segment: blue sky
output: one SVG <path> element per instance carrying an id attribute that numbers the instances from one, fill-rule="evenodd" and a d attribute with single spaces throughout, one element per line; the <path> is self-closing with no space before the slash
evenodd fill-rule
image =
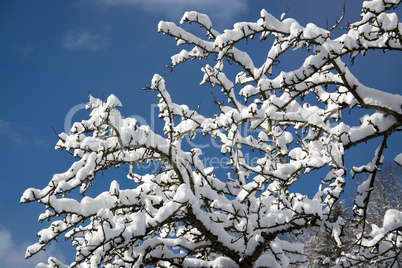
<path id="1" fill-rule="evenodd" d="M 43 209 L 39 204 L 19 205 L 19 199 L 25 189 L 30 187 L 41 188 L 45 187 L 53 174 L 66 171 L 73 161 L 69 154 L 53 150 L 57 140 L 52 128 L 61 133 L 72 120 L 77 121 L 87 118 L 88 114 L 82 110 L 82 101 L 88 100 L 88 93 L 98 97 L 114 94 L 123 102 L 122 113 L 125 117 L 135 115 L 147 122 L 151 121 L 150 105 L 156 101 L 155 94 L 138 90 L 149 84 L 154 73 L 165 75 L 167 86 L 174 101 L 187 104 L 193 108 L 201 102 L 201 112 L 212 110 L 210 88 L 197 86 L 203 77 L 197 61 L 178 67 L 171 75 L 165 65 L 170 64 L 170 56 L 180 51 L 173 39 L 157 33 L 157 24 L 161 19 L 178 23 L 185 10 L 196 10 L 208 14 L 219 32 L 238 21 L 256 21 L 259 17 L 259 11 L 264 8 L 278 18 L 288 4 L 290 8 L 288 16 L 297 19 L 302 24 L 312 22 L 325 28 L 327 18 L 331 26 L 336 21 L 341 13 L 343 1 L 269 1 L 217 0 L 195 1 L 173 0 L 169 1 L 157 0 L 118 0 L 56 1 L 2 0 L 0 4 L 0 138 L 1 150 L 0 175 L 2 186 L 0 190 L 0 263 L 7 264 L 15 263 L 19 267 L 32 267 L 38 260 L 45 261 L 50 253 L 70 262 L 73 252 L 63 245 L 58 250 L 53 243 L 50 249 L 33 260 L 23 261 L 26 245 L 36 242 L 36 233 L 47 225 L 37 225 L 37 218 Z M 352 68 L 360 81 L 372 87 L 395 93 L 401 93 L 401 53 L 380 54 L 370 52 L 367 57 L 359 58 Z M 351 22 L 358 19 L 360 1 L 347 1 L 347 19 Z M 354 160 L 362 164 L 368 157 L 364 150 L 372 150 L 376 143 L 369 143 L 363 151 L 354 152 Z M 252 56 L 258 61 L 258 54 L 265 58 L 268 47 L 258 43 L 253 48 Z M 401 149 L 400 135 L 392 138 L 396 145 L 389 149 L 391 158 Z M 296 57 L 287 59 L 287 68 L 296 67 L 303 58 Z"/>

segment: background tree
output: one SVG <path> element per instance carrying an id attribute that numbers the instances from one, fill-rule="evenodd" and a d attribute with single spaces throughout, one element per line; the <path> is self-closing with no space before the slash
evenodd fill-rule
<path id="1" fill-rule="evenodd" d="M 387 210 L 391 209 L 402 210 L 402 166 L 400 166 L 395 163 L 388 161 L 381 165 L 377 171 L 377 175 L 374 181 L 374 187 L 370 199 L 370 204 L 367 209 L 367 217 L 370 222 L 379 226 L 381 226 L 385 214 Z M 365 175 L 360 173 L 357 179 L 357 184 L 359 185 L 365 181 L 368 178 L 362 175 Z"/>
<path id="2" fill-rule="evenodd" d="M 335 204 L 330 221 L 334 222 L 341 216 L 345 222 L 340 238 L 343 245 L 339 248 L 336 242 L 330 234 L 320 231 L 318 227 L 313 227 L 307 230 L 302 234 L 293 239 L 302 242 L 305 246 L 305 253 L 307 254 L 309 261 L 311 267 L 333 267 L 336 263 L 337 259 L 342 256 L 342 253 L 354 249 L 353 244 L 354 237 L 362 231 L 353 222 L 350 213 L 351 208 L 345 206 L 344 201 L 340 201 Z M 395 209 L 401 212 L 402 183 L 401 185 L 402 175 L 402 167 L 392 162 L 388 161 L 380 166 L 374 183 L 374 187 L 370 199 L 370 203 L 367 209 L 367 220 L 368 234 L 372 230 L 371 225 L 382 226 L 385 213 L 390 209 Z M 356 188 L 366 180 L 367 176 L 362 173 L 356 177 Z M 376 265 L 379 267 L 386 267 L 390 264 L 385 263 Z M 358 266 L 363 266 L 371 261 L 366 262 L 362 261 Z M 402 263 L 400 252 L 397 262 Z M 357 196 L 357 192 L 353 196 L 353 201 Z"/>
<path id="3" fill-rule="evenodd" d="M 401 50 L 401 25 L 392 9 L 397 7 L 401 1 L 389 0 L 364 1 L 360 21 L 347 25 L 342 36 L 333 37 L 332 32 L 338 25 L 325 30 L 311 23 L 303 26 L 293 19 L 277 19 L 263 9 L 257 22 L 237 22 L 232 29 L 221 33 L 215 30 L 207 16 L 196 12 L 186 12 L 181 21 L 200 25 L 208 37 L 201 38 L 170 22 L 159 22 L 158 31 L 177 39 L 178 45 L 186 44 L 192 47 L 173 56 L 171 68 L 197 58 L 202 60 L 203 84 L 219 87 L 221 94 L 213 93 L 217 110 L 214 116 L 202 115 L 199 111 L 173 102 L 160 75 L 155 75 L 146 90 L 157 92 L 159 116 L 164 122 L 163 134 L 159 134 L 149 126 L 140 124 L 133 118 L 123 118 L 117 108 L 123 104 L 113 94 L 105 101 L 90 96 L 87 108 L 91 110 L 90 118 L 74 124 L 69 133 L 59 133 L 58 149 L 69 151 L 77 159 L 65 173 L 55 175 L 44 189 L 27 189 L 20 200 L 24 203 L 37 201 L 44 204 L 47 210 L 39 216 L 40 221 L 51 221 L 50 226 L 38 233 L 39 241 L 27 249 L 28 258 L 62 235 L 71 240 L 77 252 L 71 267 L 137 267 L 148 265 L 163 267 L 207 267 L 212 266 L 235 267 L 281 267 L 308 263 L 302 244 L 288 242 L 280 236 L 317 226 L 329 233 L 340 247 L 343 220 L 339 217 L 335 222 L 331 217 L 344 189 L 346 172 L 344 156 L 350 148 L 375 138 L 382 139 L 372 162 L 360 169 L 370 170 L 373 176 L 360 186 L 354 216 L 358 222 L 365 222 L 376 169 L 381 163 L 387 138 L 402 128 L 402 97 L 364 86 L 352 73 L 345 62 L 347 55 L 354 59 L 370 50 Z M 401 211 L 387 210 L 383 226 L 368 236 L 359 236 L 356 245 L 363 249 L 338 260 L 338 265 L 346 267 L 355 265 L 362 259 L 374 262 L 389 262 L 397 268 L 395 252 L 400 248 Z M 220 141 L 220 153 L 229 159 L 230 172 L 224 174 L 203 164 L 203 150 L 186 145 L 183 138 L 201 139 L 196 131 Z M 124 164 L 128 165 L 128 178 L 136 183 L 135 189 L 122 189 L 116 180 L 111 182 L 109 190 L 92 197 L 77 198 L 76 192 L 84 195 L 94 183 L 97 173 Z M 242 48 L 247 41 L 256 37 L 263 41 L 272 40 L 263 64 L 259 68 Z M 291 50 L 307 49 L 310 54 L 297 69 L 286 72 L 276 72 L 280 57 Z M 292 189 L 295 182 L 309 177 L 311 170 L 326 170 L 313 198 Z M 153 174 L 142 174 L 134 168 L 148 161 L 157 162 L 160 168 Z M 368 113 L 356 124 L 347 117 L 353 108 Z M 48 266 L 40 263 L 40 267 L 65 267 L 59 260 L 50 257 Z M 248 154 L 259 159 L 252 163 L 246 161 Z M 250 129 L 245 135 L 238 129 Z"/>
<path id="4" fill-rule="evenodd" d="M 376 173 L 371 193 L 370 194 L 370 200 L 366 210 L 366 218 L 364 222 L 360 221 L 356 224 L 351 223 L 351 226 L 358 228 L 352 233 L 361 235 L 357 237 L 370 237 L 372 233 L 376 233 L 380 226 L 387 223 L 383 221 L 386 213 L 390 210 L 402 211 L 402 166 L 389 161 L 376 167 Z M 389 260 L 385 260 L 383 263 L 379 262 L 376 267 L 388 267 L 394 264 L 402 265 L 402 249 L 400 244 L 395 240 L 395 250 L 393 253 L 395 256 Z M 357 180 L 357 185 L 363 185 L 372 179 L 373 170 L 359 169 L 354 169 L 358 173 Z M 355 265 L 365 266 L 378 256 L 374 255 L 367 260 L 361 258 Z M 401 230 L 400 228 L 395 235 L 390 239 L 388 243 L 394 244 L 394 239 L 398 239 L 398 234 Z M 354 195 L 354 200 L 359 200 L 360 197 L 359 192 Z M 371 176 L 363 176 L 367 171 Z M 355 205 L 354 209 L 357 210 L 359 209 L 358 205 Z M 357 240 L 357 247 L 359 245 L 360 240 Z M 357 249 L 352 247 L 355 251 Z"/>
<path id="5" fill-rule="evenodd" d="M 355 231 L 351 226 L 351 212 L 349 208 L 345 206 L 345 201 L 338 201 L 334 206 L 329 221 L 333 223 L 338 221 L 338 219 L 342 219 L 343 221 L 342 229 L 339 238 L 342 244 L 340 247 L 337 242 L 331 234 L 322 230 L 318 227 L 312 227 L 303 231 L 302 233 L 291 237 L 291 240 L 303 243 L 304 247 L 304 251 L 308 258 L 309 262 L 309 267 L 332 267 L 336 265 L 337 259 L 341 257 L 343 252 L 351 247 L 354 240 Z"/>

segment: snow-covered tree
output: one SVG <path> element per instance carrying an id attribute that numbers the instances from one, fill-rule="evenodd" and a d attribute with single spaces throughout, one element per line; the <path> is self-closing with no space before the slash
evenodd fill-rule
<path id="1" fill-rule="evenodd" d="M 373 224 L 381 225 L 386 211 L 389 209 L 395 209 L 401 211 L 402 209 L 402 166 L 400 166 L 395 163 L 389 161 L 384 163 L 378 167 L 377 175 L 374 181 L 374 187 L 370 197 L 370 204 L 367 209 L 367 217 Z M 363 172 L 362 176 L 358 176 L 357 183 L 360 184 L 367 180 L 367 176 Z"/>
<path id="2" fill-rule="evenodd" d="M 400 166 L 389 161 L 375 167 L 376 176 L 374 173 L 374 169 L 365 169 L 355 170 L 358 172 L 364 172 L 357 179 L 357 184 L 374 183 L 370 195 L 370 200 L 365 212 L 366 214 L 364 221 L 358 221 L 357 230 L 353 229 L 356 234 L 357 231 L 359 239 L 372 236 L 377 233 L 375 232 L 383 223 L 384 217 L 389 210 L 402 211 L 402 166 Z M 392 248 L 391 255 L 395 255 L 395 257 L 389 259 L 385 259 L 381 263 L 377 259 L 377 254 L 365 256 L 365 259 L 360 258 L 359 261 L 353 264 L 362 266 L 372 262 L 372 259 L 376 259 L 377 263 L 377 267 L 392 267 L 393 261 L 402 266 L 402 250 L 401 245 Z M 390 236 L 383 239 L 385 244 L 394 244 L 393 240 L 398 239 L 398 231 Z M 358 201 L 362 193 L 359 190 L 355 195 L 355 200 Z M 357 211 L 360 207 L 356 204 L 354 208 Z M 370 176 L 363 176 L 368 172 Z M 360 240 L 355 244 L 359 246 Z M 399 233 L 399 237 L 402 230 L 400 228 Z M 401 221 L 400 216 L 397 220 Z"/>
<path id="3" fill-rule="evenodd" d="M 340 247 L 336 240 L 332 237 L 331 233 L 321 231 L 319 227 L 311 227 L 303 232 L 302 234 L 292 238 L 292 241 L 297 241 L 304 244 L 304 251 L 309 260 L 309 267 L 314 267 L 318 268 L 325 267 L 333 267 L 336 263 L 337 259 L 341 257 L 343 252 L 349 249 L 353 242 L 353 238 L 355 233 L 353 228 L 350 228 L 351 224 L 350 219 L 349 210 L 345 205 L 345 201 L 338 201 L 333 208 L 329 220 L 331 222 L 336 222 L 341 217 L 344 221 L 344 225 L 339 236 L 342 245 Z"/>
<path id="4" fill-rule="evenodd" d="M 140 124 L 133 118 L 123 118 L 118 109 L 122 104 L 115 95 L 109 96 L 106 101 L 90 96 L 87 108 L 91 110 L 89 119 L 74 124 L 69 133 L 61 133 L 56 148 L 70 152 L 77 159 L 65 173 L 56 174 L 44 189 L 27 189 L 21 198 L 21 203 L 38 202 L 46 206 L 45 212 L 40 215 L 39 221 L 50 221 L 50 226 L 38 233 L 39 241 L 27 249 L 26 258 L 45 248 L 51 242 L 63 236 L 76 248 L 76 258 L 70 267 L 141 267 L 148 265 L 163 267 L 283 267 L 308 264 L 302 243 L 292 243 L 282 237 L 316 226 L 332 235 L 339 247 L 343 218 L 332 221 L 331 214 L 344 189 L 347 171 L 344 160 L 349 149 L 373 139 L 381 141 L 372 162 L 353 171 L 370 170 L 374 174 L 359 187 L 355 213 L 356 220 L 364 222 L 377 167 L 381 164 L 388 137 L 402 128 L 402 97 L 362 85 L 346 65 L 370 50 L 402 50 L 401 38 L 402 26 L 393 10 L 401 0 L 375 0 L 363 2 L 360 20 L 345 27 L 343 35 L 332 36 L 338 25 L 326 30 L 311 23 L 304 26 L 284 15 L 279 20 L 263 9 L 258 22 L 240 22 L 222 33 L 214 29 L 208 16 L 195 12 L 186 12 L 180 22 L 200 25 L 206 33 L 206 38 L 199 37 L 170 22 L 159 22 L 159 31 L 177 39 L 177 45 L 190 45 L 191 49 L 182 51 L 172 57 L 171 69 L 194 59 L 201 59 L 203 76 L 201 84 L 210 84 L 222 94 L 215 93 L 216 114 L 210 117 L 185 105 L 176 104 L 168 93 L 164 77 L 156 74 L 147 89 L 157 92 L 159 116 L 164 122 L 163 133 L 158 133 L 152 127 Z M 395 260 L 395 253 L 401 250 L 402 211 L 392 210 L 386 211 L 382 227 L 376 227 L 369 235 L 357 237 L 356 246 L 359 250 L 338 260 L 338 266 L 350 267 L 364 259 L 372 263 Z M 203 158 L 207 152 L 184 144 L 185 138 L 200 139 L 200 132 L 221 142 L 220 153 L 229 158 L 230 171 L 226 174 L 204 165 Z M 77 193 L 84 195 L 99 173 L 106 169 L 128 164 L 128 178 L 136 182 L 133 189 L 120 189 L 121 181 L 112 180 L 109 189 L 94 197 L 77 198 Z M 292 187 L 297 181 L 308 179 L 312 171 L 321 169 L 327 172 L 316 186 L 317 193 L 311 198 Z M 306 48 L 310 54 L 296 70 L 279 72 L 281 55 Z M 256 38 L 265 41 L 268 49 L 262 65 L 258 67 L 246 51 L 246 41 Z M 148 161 L 158 162 L 159 170 L 151 174 L 140 174 L 135 167 Z M 364 110 L 367 114 L 357 122 L 347 119 L 354 110 Z M 59 260 L 50 257 L 49 263 L 37 267 L 66 267 Z M 246 162 L 246 156 L 252 154 L 259 159 L 254 163 Z M 395 160 L 402 164 L 402 153 Z M 238 129 L 250 129 L 246 135 Z"/>

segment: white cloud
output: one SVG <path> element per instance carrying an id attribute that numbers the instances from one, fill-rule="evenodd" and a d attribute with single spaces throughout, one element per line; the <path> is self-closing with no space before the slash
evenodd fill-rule
<path id="1" fill-rule="evenodd" d="M 21 145 L 25 143 L 27 141 L 26 140 L 20 133 L 17 129 L 17 125 L 0 119 L 0 135 L 4 136 L 10 139 L 18 145 Z"/>
<path id="2" fill-rule="evenodd" d="M 44 139 L 39 139 L 35 138 L 33 139 L 33 143 L 36 147 L 43 148 L 51 148 L 55 144 L 49 142 L 48 140 Z"/>
<path id="3" fill-rule="evenodd" d="M 34 47 L 30 44 L 25 44 L 27 45 L 19 46 L 15 47 L 21 52 L 23 58 L 28 58 L 30 54 L 34 51 Z"/>
<path id="4" fill-rule="evenodd" d="M 74 28 L 76 29 L 69 30 L 64 36 L 62 41 L 62 45 L 65 49 L 70 50 L 84 50 L 97 51 L 105 49 L 108 47 L 108 41 L 99 34 L 94 34 L 90 33 L 87 29 L 83 28 Z"/>
<path id="5" fill-rule="evenodd" d="M 0 261 L 1 267 L 9 267 L 30 268 L 34 267 L 40 262 L 47 263 L 47 259 L 52 255 L 64 263 L 65 259 L 60 250 L 57 250 L 54 245 L 49 246 L 45 252 L 41 252 L 29 259 L 24 259 L 26 248 L 30 243 L 16 243 L 10 232 L 4 226 L 0 225 Z"/>
<path id="6" fill-rule="evenodd" d="M 248 1 L 246 0 L 186 0 L 116 0 L 90 0 L 90 2 L 99 8 L 105 9 L 104 8 L 120 6 L 130 6 L 134 8 L 139 8 L 151 13 L 154 12 L 161 13 L 167 15 L 169 18 L 176 19 L 182 15 L 186 11 L 198 11 L 209 15 L 213 23 L 220 25 L 224 25 L 228 23 L 232 23 L 234 18 L 239 14 L 247 12 L 248 8 Z"/>
<path id="7" fill-rule="evenodd" d="M 20 125 L 16 123 L 7 121 L 0 119 L 0 137 L 12 142 L 18 146 L 27 145 L 32 145 L 39 148 L 44 149 L 48 149 L 53 148 L 54 140 L 50 142 L 46 139 L 40 138 L 35 138 L 31 135 L 32 129 L 28 127 Z"/>

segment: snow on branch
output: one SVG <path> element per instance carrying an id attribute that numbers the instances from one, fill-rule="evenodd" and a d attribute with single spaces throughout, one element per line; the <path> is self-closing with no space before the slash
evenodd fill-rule
<path id="1" fill-rule="evenodd" d="M 217 108 L 214 116 L 209 117 L 183 104 L 176 104 L 170 95 L 164 78 L 156 73 L 146 89 L 157 93 L 159 117 L 165 124 L 160 134 L 148 125 L 140 125 L 135 118 L 124 118 L 118 109 L 123 105 L 113 94 L 106 101 L 90 96 L 86 106 L 90 113 L 88 119 L 74 123 L 69 133 L 60 133 L 56 149 L 69 151 L 76 159 L 66 172 L 54 175 L 47 186 L 42 189 L 28 188 L 21 197 L 21 203 L 38 202 L 46 206 L 39 218 L 41 222 L 49 221 L 51 225 L 38 233 L 39 241 L 27 249 L 26 257 L 32 256 L 62 236 L 71 241 L 77 252 L 71 267 L 143 267 L 149 265 L 160 267 L 287 267 L 291 265 L 307 265 L 308 259 L 301 243 L 293 243 L 289 238 L 317 227 L 336 241 L 336 247 L 341 248 L 344 223 L 342 217 L 334 221 L 333 214 L 349 180 L 346 162 L 350 148 L 379 137 L 383 139 L 371 163 L 359 168 L 352 167 L 354 173 L 368 172 L 371 176 L 358 187 L 354 217 L 363 227 L 354 244 L 355 251 L 344 251 L 338 260 L 338 266 L 347 267 L 363 264 L 373 265 L 379 263 L 396 267 L 401 243 L 401 211 L 387 210 L 382 228 L 372 225 L 366 228 L 367 210 L 376 173 L 380 169 L 388 137 L 402 128 L 402 96 L 371 88 L 360 83 L 347 67 L 346 55 L 353 59 L 369 50 L 402 50 L 401 36 L 402 26 L 394 10 L 401 1 L 376 0 L 363 2 L 361 20 L 346 26 L 344 34 L 337 38 L 331 38 L 331 32 L 311 23 L 304 26 L 291 18 L 280 20 L 262 9 L 258 22 L 240 22 L 222 33 L 215 30 L 208 16 L 194 11 L 185 13 L 181 21 L 201 26 L 207 36 L 199 37 L 170 22 L 159 22 L 158 31 L 176 39 L 178 45 L 188 45 L 192 48 L 172 55 L 171 69 L 192 59 L 203 59 L 202 82 L 220 90 L 214 97 Z M 101 171 L 127 164 L 127 178 L 133 181 L 133 189 L 123 189 L 121 179 L 112 180 L 109 188 L 94 197 L 86 196 Z M 240 43 L 256 36 L 262 41 L 272 38 L 274 43 L 267 50 L 264 63 L 258 67 Z M 272 75 L 274 68 L 280 68 L 279 59 L 290 50 L 296 51 L 307 47 L 310 54 L 297 69 Z M 191 146 L 184 141 L 201 139 L 196 133 L 215 139 L 216 152 Z M 225 159 L 229 169 L 223 170 L 205 162 L 205 154 L 219 154 Z M 313 197 L 297 191 L 296 182 L 309 183 L 316 192 Z M 367 113 L 357 123 L 350 119 L 349 113 L 354 108 Z M 158 169 L 149 173 L 141 171 L 148 161 L 157 162 Z M 36 267 L 66 267 L 52 257 L 49 261 Z M 235 62 L 238 73 L 233 75 L 231 64 Z M 317 181 L 315 170 L 323 170 Z M 400 163 L 400 155 L 394 160 Z"/>

